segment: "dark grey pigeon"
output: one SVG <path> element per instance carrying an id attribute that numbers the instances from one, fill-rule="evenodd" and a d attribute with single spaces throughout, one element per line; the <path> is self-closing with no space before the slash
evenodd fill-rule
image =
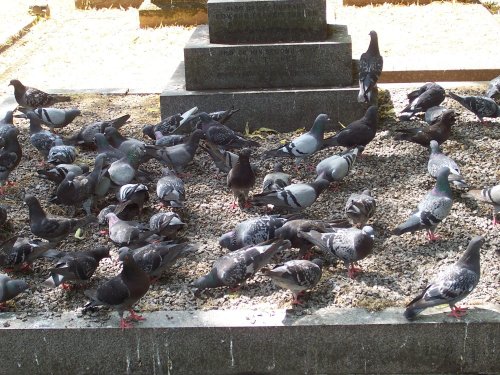
<path id="1" fill-rule="evenodd" d="M 50 148 L 47 159 L 48 163 L 55 164 L 63 164 L 61 163 L 70 164 L 75 161 L 77 154 L 76 148 L 73 146 L 64 144 L 62 138 L 58 138 L 54 140 L 54 145 Z"/>
<path id="2" fill-rule="evenodd" d="M 109 231 L 109 238 L 115 243 L 122 246 L 134 244 L 139 244 L 154 233 L 150 231 L 144 231 L 140 229 L 140 225 L 136 222 L 130 221 L 124 221 L 118 218 L 116 214 L 112 213 L 105 214 L 108 221 Z"/>
<path id="3" fill-rule="evenodd" d="M 481 190 L 475 190 L 477 189 L 470 190 L 466 193 L 462 195 L 462 197 L 471 198 L 476 200 L 482 202 L 492 205 L 493 215 L 493 226 L 499 223 L 496 218 L 496 216 L 500 210 L 500 185 L 494 185 L 496 186 L 486 188 Z"/>
<path id="4" fill-rule="evenodd" d="M 119 129 L 125 124 L 130 117 L 128 114 L 111 120 L 101 121 L 94 122 L 84 127 L 77 133 L 70 137 L 71 142 L 67 142 L 73 144 L 77 144 L 89 146 L 93 146 L 94 144 L 95 135 L 99 133 L 104 134 L 104 132 L 107 127 L 111 127 Z"/>
<path id="5" fill-rule="evenodd" d="M 364 226 L 367 222 L 374 214 L 376 210 L 376 199 L 372 196 L 371 191 L 367 189 L 359 193 L 354 193 L 350 195 L 346 203 L 344 211 L 348 219 L 353 225 L 360 226 Z"/>
<path id="6" fill-rule="evenodd" d="M 37 170 L 38 177 L 51 181 L 58 185 L 64 180 L 69 172 L 71 172 L 76 176 L 82 175 L 88 173 L 89 169 L 87 165 L 65 164 L 59 164 L 54 167 L 50 169 L 42 170 Z"/>
<path id="7" fill-rule="evenodd" d="M 209 115 L 212 119 L 221 123 L 222 124 L 226 123 L 232 116 L 240 110 L 241 109 L 236 109 L 235 110 L 234 105 L 232 107 L 226 110 L 222 110 L 209 113 Z"/>
<path id="8" fill-rule="evenodd" d="M 149 160 L 146 154 L 146 144 L 143 142 L 134 138 L 127 138 L 120 134 L 118 130 L 112 127 L 106 128 L 104 133 L 107 140 L 113 147 L 118 149 L 126 155 L 131 159 L 135 159 L 140 163 Z"/>
<path id="9" fill-rule="evenodd" d="M 23 85 L 19 80 L 15 79 L 10 81 L 9 86 L 12 85 L 14 88 L 14 95 L 17 102 L 20 106 L 32 109 L 37 108 L 50 106 L 57 102 L 69 101 L 70 97 L 66 96 L 56 95 L 52 95 L 35 88 Z"/>
<path id="10" fill-rule="evenodd" d="M 126 153 L 110 145 L 104 134 L 100 133 L 96 133 L 94 137 L 95 141 L 96 149 L 98 154 L 103 154 L 107 157 L 105 158 L 106 164 L 110 164 L 124 157 Z"/>
<path id="11" fill-rule="evenodd" d="M 10 129 L 15 129 L 17 132 L 17 128 L 14 126 L 13 121 L 13 111 L 8 110 L 10 111 L 6 111 L 4 118 L 0 119 L 0 137 L 1 137 Z"/>
<path id="12" fill-rule="evenodd" d="M 348 148 L 352 148 L 358 146 L 365 146 L 373 140 L 376 134 L 378 118 L 378 108 L 375 106 L 370 106 L 362 118 L 354 121 L 345 128 L 333 136 L 325 139 L 323 144 L 323 148 L 334 146 L 342 146 Z"/>
<path id="13" fill-rule="evenodd" d="M 160 212 L 151 216 L 149 223 L 149 227 L 151 231 L 167 239 L 171 240 L 176 238 L 178 232 L 184 228 L 188 225 L 182 221 L 178 214 L 171 212 Z"/>
<path id="14" fill-rule="evenodd" d="M 440 106 L 435 106 L 430 108 L 425 111 L 424 119 L 429 125 L 433 125 L 441 120 L 443 115 L 447 110 L 447 108 Z"/>
<path id="15" fill-rule="evenodd" d="M 380 54 L 379 49 L 377 32 L 373 31 L 370 31 L 370 43 L 366 52 L 361 55 L 359 62 L 359 82 L 360 90 L 358 96 L 358 102 L 365 103 L 371 103 L 376 100 L 377 82 L 383 70 L 383 58 Z"/>
<path id="16" fill-rule="evenodd" d="M 212 144 L 208 143 L 206 148 L 200 144 L 200 148 L 206 152 L 207 152 L 214 162 L 217 168 L 221 172 L 228 173 L 234 166 L 240 157 L 235 153 L 226 150 L 222 150 Z M 251 163 L 251 167 L 255 174 L 258 172 L 258 167 L 255 163 Z"/>
<path id="17" fill-rule="evenodd" d="M 56 128 L 63 128 L 71 123 L 76 117 L 81 115 L 81 111 L 77 109 L 66 109 L 52 108 L 37 108 L 33 110 L 42 123 L 49 127 L 52 132 Z M 28 112 L 24 108 L 21 112 Z"/>
<path id="18" fill-rule="evenodd" d="M 365 226 L 361 229 L 355 228 L 337 228 L 327 233 L 321 233 L 316 231 L 304 232 L 299 232 L 299 236 L 309 241 L 316 246 L 329 262 L 336 261 L 337 258 L 343 261 L 345 266 L 348 271 L 348 276 L 353 279 L 360 270 L 353 265 L 367 256 L 372 252 L 374 241 L 374 232 L 372 226 Z"/>
<path id="19" fill-rule="evenodd" d="M 3 146 L 0 150 L 0 185 L 4 185 L 8 180 L 11 173 L 19 164 L 21 160 L 22 156 L 22 149 L 17 137 L 18 133 L 16 129 L 12 128 L 4 133 L 0 138 L 1 143 L 3 143 Z"/>
<path id="20" fill-rule="evenodd" d="M 234 166 L 229 172 L 227 176 L 227 186 L 233 191 L 234 200 L 231 207 L 235 209 L 238 205 L 241 208 L 247 208 L 251 207 L 248 201 L 248 197 L 250 190 L 255 186 L 256 176 L 251 166 L 250 161 L 251 149 L 244 149 L 238 152 L 238 160 Z"/>
<path id="21" fill-rule="evenodd" d="M 452 195 L 448 179 L 450 172 L 448 167 L 442 167 L 438 173 L 436 184 L 432 190 L 426 194 L 422 201 L 418 204 L 418 208 L 411 215 L 406 222 L 401 224 L 393 230 L 393 235 L 400 235 L 409 232 L 414 232 L 420 230 L 426 230 L 429 241 L 435 240 L 438 238 L 434 233 L 437 226 L 450 213 L 453 204 Z"/>
<path id="22" fill-rule="evenodd" d="M 263 274 L 269 277 L 280 287 L 291 290 L 293 297 L 292 304 L 302 304 L 298 297 L 307 290 L 315 287 L 321 279 L 323 262 L 321 259 L 314 259 L 313 261 L 303 260 L 291 260 L 270 270 L 263 270 Z"/>
<path id="23" fill-rule="evenodd" d="M 316 167 L 317 179 L 324 179 L 330 182 L 339 182 L 347 176 L 351 170 L 358 155 L 363 151 L 364 147 L 363 146 L 359 146 L 343 152 L 339 154 L 333 155 L 319 162 Z"/>
<path id="24" fill-rule="evenodd" d="M 173 134 L 166 135 L 160 134 L 162 133 L 158 131 L 154 133 L 156 138 L 155 143 L 156 146 L 161 146 L 168 147 L 176 145 L 183 143 L 185 143 L 187 139 L 187 136 L 183 135 Z"/>
<path id="25" fill-rule="evenodd" d="M 251 205 L 260 206 L 272 205 L 276 208 L 284 209 L 292 211 L 297 211 L 302 210 L 312 205 L 323 191 L 329 186 L 329 182 L 325 179 L 320 178 L 310 183 L 298 183 L 289 185 L 280 191 L 274 191 L 266 192 L 254 195 L 250 200 Z"/>
<path id="26" fill-rule="evenodd" d="M 120 159 L 113 162 L 109 167 L 107 171 L 110 180 L 114 185 L 118 186 L 122 186 L 131 183 L 136 176 L 140 161 L 136 159 L 133 155 L 126 155 Z"/>
<path id="27" fill-rule="evenodd" d="M 119 219 L 126 221 L 130 221 L 139 216 L 138 208 L 133 206 L 129 206 L 117 215 Z M 116 205 L 109 205 L 101 209 L 97 217 L 99 225 L 107 225 L 108 223 L 106 216 L 109 213 L 114 213 L 115 209 L 116 209 Z"/>
<path id="28" fill-rule="evenodd" d="M 478 284 L 480 277 L 480 249 L 484 242 L 484 237 L 478 236 L 472 239 L 462 257 L 454 264 L 439 272 L 435 279 L 426 287 L 424 291 L 409 303 L 404 313 L 405 319 L 412 320 L 426 308 L 444 304 L 448 304 L 452 310 L 449 316 L 460 318 L 466 314 L 466 308 L 460 308 L 455 305 L 469 295 Z"/>
<path id="29" fill-rule="evenodd" d="M 131 307 L 144 296 L 148 292 L 150 285 L 149 276 L 137 264 L 134 260 L 132 254 L 126 254 L 123 258 L 123 268 L 120 274 L 102 284 L 95 290 L 86 290 L 85 295 L 92 300 L 83 307 L 83 312 L 93 307 L 102 305 L 110 307 L 118 311 L 120 318 L 120 328 L 123 329 L 132 327 L 129 321 L 135 321 L 144 320 L 143 316 L 137 315 Z M 130 314 L 127 320 L 123 318 L 124 313 L 127 309 Z"/>
<path id="30" fill-rule="evenodd" d="M 262 186 L 262 192 L 283 190 L 286 186 L 290 185 L 291 181 L 290 182 L 291 177 L 289 174 L 285 173 L 283 169 L 283 164 L 280 162 L 276 162 L 273 168 L 273 171 L 265 175 Z"/>
<path id="31" fill-rule="evenodd" d="M 445 91 L 443 87 L 433 82 L 425 84 L 417 90 L 413 91 L 407 95 L 409 103 L 400 113 L 409 113 L 410 117 L 419 112 L 426 112 L 430 108 L 435 106 L 439 106 L 445 99 Z"/>
<path id="32" fill-rule="evenodd" d="M 179 208 L 183 207 L 183 203 L 185 200 L 185 191 L 184 182 L 180 178 L 176 176 L 174 172 L 167 168 L 163 168 L 163 176 L 158 180 L 157 185 L 156 193 L 162 204 L 173 207 Z"/>
<path id="33" fill-rule="evenodd" d="M 268 264 L 275 255 L 281 251 L 290 248 L 290 241 L 279 239 L 273 242 L 269 241 L 256 245 L 252 245 L 225 255 L 214 262 L 212 269 L 209 274 L 205 275 L 194 281 L 193 286 L 201 290 L 226 286 L 235 287 L 243 283 L 263 267 Z"/>
<path id="34" fill-rule="evenodd" d="M 288 218 L 275 215 L 267 215 L 248 219 L 240 223 L 231 231 L 222 235 L 219 239 L 219 245 L 231 251 L 237 250 L 249 245 L 256 245 L 262 242 L 275 238 L 275 231 L 287 222 Z"/>
<path id="35" fill-rule="evenodd" d="M 0 244 L 0 265 L 4 266 L 6 272 L 17 271 L 25 271 L 30 269 L 33 262 L 49 249 L 55 246 L 55 244 L 48 242 L 44 242 L 37 240 L 32 241 L 27 238 L 19 238 L 17 235 Z"/>
<path id="36" fill-rule="evenodd" d="M 6 302 L 12 299 L 29 288 L 27 284 L 24 280 L 20 280 L 12 279 L 8 276 L 4 274 L 0 274 L 0 311 L 6 308 L 5 303 Z"/>
<path id="37" fill-rule="evenodd" d="M 31 111 L 26 114 L 30 122 L 30 142 L 43 156 L 45 160 L 47 158 L 50 150 L 55 143 L 57 136 L 47 130 L 45 130 L 41 127 L 41 123 L 39 119 L 34 112 Z"/>
<path id="38" fill-rule="evenodd" d="M 118 215 L 122 211 L 129 206 L 134 205 L 138 207 L 139 215 L 142 214 L 142 210 L 145 202 L 149 200 L 149 194 L 147 186 L 140 184 L 127 184 L 122 186 L 121 186 L 117 194 L 117 196 L 119 203 L 116 207 L 114 213 Z"/>
<path id="39" fill-rule="evenodd" d="M 150 125 L 144 126 L 142 131 L 144 135 L 146 135 L 155 141 L 156 137 L 155 134 L 158 132 L 165 136 L 173 134 L 177 130 L 182 127 L 182 125 L 188 121 L 194 113 L 198 111 L 198 107 L 193 107 L 187 111 L 182 114 L 180 113 L 169 116 L 165 118 L 161 121 L 155 125 Z"/>
<path id="40" fill-rule="evenodd" d="M 476 115 L 480 122 L 484 122 L 483 117 L 491 118 L 495 118 L 500 116 L 500 106 L 492 99 L 488 97 L 476 96 L 460 96 L 449 91 L 448 95 L 459 103 L 464 107 Z"/>
<path id="41" fill-rule="evenodd" d="M 96 217 L 90 215 L 80 219 L 67 218 L 54 216 L 47 216 L 41 206 L 37 198 L 31 195 L 26 195 L 24 201 L 29 208 L 30 228 L 32 233 L 37 236 L 52 242 L 58 242 L 63 240 L 71 233 L 89 224 L 96 221 Z"/>
<path id="42" fill-rule="evenodd" d="M 434 139 L 430 143 L 431 154 L 430 152 L 429 160 L 427 165 L 427 169 L 429 173 L 432 177 L 437 178 L 439 170 L 443 167 L 448 167 L 450 171 L 450 175 L 448 177 L 449 182 L 457 187 L 462 188 L 466 188 L 467 184 L 461 174 L 459 167 L 453 159 L 442 153 L 440 149 L 439 145 Z"/>
<path id="43" fill-rule="evenodd" d="M 264 154 L 264 159 L 272 157 L 289 157 L 295 159 L 295 164 L 298 165 L 301 161 L 306 159 L 313 154 L 321 149 L 323 145 L 323 140 L 325 128 L 331 121 L 327 114 L 323 114 L 318 115 L 309 131 L 301 135 L 285 145 L 272 150 L 266 151 Z"/>
<path id="44" fill-rule="evenodd" d="M 53 288 L 57 287 L 60 285 L 65 289 L 71 289 L 72 287 L 68 282 L 70 281 L 78 283 L 88 280 L 93 276 L 101 260 L 110 257 L 108 247 L 96 247 L 98 248 L 83 251 L 67 252 L 59 254 L 57 262 L 50 270 L 50 275 L 43 283 L 43 285 Z"/>
<path id="45" fill-rule="evenodd" d="M 489 82 L 488 87 L 486 93 L 486 97 L 493 98 L 491 99 L 496 99 L 500 98 L 500 75 Z"/>

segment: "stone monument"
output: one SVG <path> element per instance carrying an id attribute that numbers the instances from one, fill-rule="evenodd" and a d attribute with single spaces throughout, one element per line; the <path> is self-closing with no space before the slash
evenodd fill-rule
<path id="1" fill-rule="evenodd" d="M 180 65 L 160 98 L 162 118 L 195 106 L 207 112 L 233 107 L 241 109 L 228 125 L 235 129 L 242 131 L 247 123 L 250 129 L 267 127 L 282 131 L 290 131 L 302 127 L 309 128 L 319 113 L 328 113 L 334 125 L 339 121 L 347 123 L 363 115 L 366 107 L 357 102 L 358 85 L 353 78 L 353 65 L 351 39 L 346 26 L 326 24 L 326 0 L 208 0 L 208 25 L 197 26 L 184 50 L 184 61 Z"/>

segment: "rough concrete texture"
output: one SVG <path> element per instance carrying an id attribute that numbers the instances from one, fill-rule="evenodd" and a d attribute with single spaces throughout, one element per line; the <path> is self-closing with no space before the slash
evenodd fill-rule
<path id="1" fill-rule="evenodd" d="M 188 26 L 204 24 L 208 23 L 206 0 L 200 1 L 191 1 L 173 0 L 166 2 L 165 0 L 150 2 L 146 1 L 139 7 L 139 20 L 141 28 L 152 27 L 158 27 L 172 25 L 177 25 Z"/>
<path id="2" fill-rule="evenodd" d="M 222 89 L 281 88 L 294 87 L 294 88 L 340 86 L 347 86 L 352 84 L 352 61 L 351 40 L 345 27 L 331 27 L 330 37 L 325 42 L 315 42 L 272 44 L 247 44 L 241 45 L 213 44 L 209 42 L 208 26 L 199 26 L 194 32 L 184 50 L 184 57 L 186 73 L 186 86 L 188 90 Z"/>
<path id="3" fill-rule="evenodd" d="M 275 0 L 259 1 L 241 0 L 237 1 L 231 0 L 210 0 L 208 4 L 210 43 L 269 43 L 284 42 L 317 41 L 326 39 L 327 35 L 326 10 L 326 0 Z"/>
<path id="4" fill-rule="evenodd" d="M 65 374 L 93 374 L 116 373 L 139 374 L 236 374 L 248 373 L 269 374 L 336 374 L 359 373 L 415 374 L 477 373 L 498 373 L 500 369 L 497 340 L 500 335 L 500 315 L 498 306 L 475 307 L 464 319 L 448 318 L 442 309 L 429 310 L 413 323 L 406 322 L 400 309 L 390 309 L 380 312 L 370 312 L 360 309 L 323 309 L 307 315 L 299 315 L 292 310 L 260 311 L 199 311 L 195 312 L 165 311 L 145 314 L 146 320 L 132 329 L 121 331 L 118 327 L 118 318 L 116 313 L 105 323 L 91 322 L 72 312 L 44 322 L 31 317 L 25 322 L 18 321 L 13 314 L 0 314 L 0 322 L 5 328 L 1 330 L 0 345 L 2 363 L 0 374 L 31 374 L 42 373 Z"/>

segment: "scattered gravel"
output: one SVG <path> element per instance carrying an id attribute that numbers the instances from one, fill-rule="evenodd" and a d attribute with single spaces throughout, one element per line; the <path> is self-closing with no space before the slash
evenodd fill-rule
<path id="1" fill-rule="evenodd" d="M 363 307 L 375 310 L 391 306 L 403 307 L 430 281 L 437 270 L 456 261 L 465 249 L 470 238 L 475 235 L 485 235 L 486 242 L 481 251 L 482 276 L 479 285 L 466 301 L 469 305 L 500 302 L 498 291 L 500 266 L 498 257 L 499 229 L 492 226 L 490 207 L 460 198 L 460 191 L 454 191 L 454 203 L 451 213 L 437 229 L 441 239 L 434 243 L 429 243 L 422 232 L 391 237 L 390 232 L 397 224 L 403 222 L 434 183 L 426 170 L 428 151 L 418 145 L 392 140 L 392 131 L 397 128 L 413 126 L 417 124 L 396 120 L 394 114 L 403 108 L 407 89 L 383 91 L 382 119 L 375 140 L 367 146 L 363 157 L 357 160 L 353 172 L 334 190 L 326 190 L 313 206 L 303 212 L 306 217 L 326 220 L 341 216 L 344 204 L 350 193 L 370 187 L 377 200 L 377 211 L 371 223 L 377 233 L 374 253 L 359 263 L 365 271 L 352 281 L 341 264 L 324 269 L 321 281 L 305 300 L 304 312 L 324 307 Z M 197 252 L 179 260 L 150 290 L 137 306 L 141 311 L 216 309 L 271 309 L 291 306 L 291 293 L 275 286 L 271 280 L 261 275 L 252 279 L 236 293 L 224 288 L 206 291 L 197 298 L 188 284 L 210 270 L 213 261 L 227 252 L 218 246 L 218 237 L 233 228 L 238 222 L 264 212 L 259 209 L 232 211 L 228 209 L 233 196 L 225 184 L 225 176 L 217 178 L 212 160 L 199 149 L 194 161 L 187 169 L 193 176 L 186 179 L 187 193 L 186 208 L 178 212 L 189 227 L 180 235 L 199 245 Z M 495 184 L 499 181 L 498 154 L 500 147 L 499 119 L 486 126 L 478 123 L 474 116 L 460 108 L 448 98 L 444 104 L 460 112 L 451 137 L 444 145 L 444 152 L 454 158 L 462 168 L 463 174 L 470 186 L 476 188 Z M 95 120 L 116 117 L 125 113 L 131 113 L 131 123 L 123 127 L 124 134 L 141 138 L 142 125 L 158 122 L 159 116 L 158 95 L 130 95 L 124 96 L 82 95 L 73 97 L 71 105 L 81 109 L 83 116 L 60 132 L 65 135 L 72 134 L 81 126 Z M 17 184 L 0 197 L 0 203 L 8 207 L 10 221 L 2 233 L 5 238 L 10 230 L 29 237 L 28 210 L 20 201 L 24 193 L 36 194 L 51 214 L 66 214 L 70 211 L 46 202 L 53 188 L 51 184 L 34 176 L 40 157 L 28 141 L 28 124 L 21 119 L 17 124 L 20 130 L 20 138 L 25 146 L 22 162 L 12 175 Z M 82 316 L 80 310 L 87 300 L 81 290 L 66 292 L 59 288 L 49 290 L 40 284 L 48 276 L 49 261 L 35 261 L 33 273 L 14 275 L 26 279 L 31 287 L 30 291 L 10 305 L 10 310 L 15 311 L 19 319 L 41 314 L 48 318 L 56 318 L 64 311 L 72 311 L 86 319 L 102 321 L 110 315 L 105 309 Z M 65 250 L 80 250 L 90 245 L 107 244 L 112 248 L 113 258 L 104 260 L 88 286 L 95 287 L 119 271 L 116 247 L 94 227 L 84 230 L 84 240 L 70 238 L 59 247 Z M 263 151 L 277 145 L 280 140 L 293 138 L 293 134 L 270 134 L 260 139 L 262 146 L 254 151 L 254 160 L 261 170 L 254 192 L 259 192 L 263 176 L 271 169 L 274 160 L 261 161 L 259 157 Z M 294 176 L 294 181 L 310 181 L 315 177 L 303 167 L 298 174 L 292 169 L 292 161 L 285 161 L 285 169 Z M 151 199 L 141 218 L 144 223 L 156 210 L 155 184 L 149 184 Z M 81 150 L 76 162 L 93 164 L 95 153 Z M 157 178 L 160 174 L 160 164 L 151 160 L 145 167 Z M 328 149 L 312 157 L 313 164 L 341 149 Z M 299 250 L 294 249 L 275 259 L 275 263 L 293 259 Z M 106 202 L 99 202 L 98 209 L 116 200 L 110 195 Z M 297 127 L 311 126 L 313 119 L 307 119 Z M 242 112 L 235 115 L 235 121 L 243 121 Z M 80 209 L 76 215 L 84 216 Z"/>

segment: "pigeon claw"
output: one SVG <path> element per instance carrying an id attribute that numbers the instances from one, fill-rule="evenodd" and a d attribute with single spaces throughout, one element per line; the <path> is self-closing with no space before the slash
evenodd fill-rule
<path id="1" fill-rule="evenodd" d="M 134 310 L 130 309 L 131 310 L 128 310 L 130 314 L 126 319 L 128 321 L 135 321 L 135 322 L 144 320 L 147 319 L 142 316 L 137 314 L 136 314 Z"/>
<path id="2" fill-rule="evenodd" d="M 125 319 L 121 318 L 120 321 L 120 327 L 122 330 L 123 331 L 124 329 L 128 329 L 133 327 L 133 325 L 127 322 Z"/>
<path id="3" fill-rule="evenodd" d="M 427 237 L 429 241 L 435 241 L 439 239 L 440 239 L 440 237 L 434 234 L 432 230 L 427 230 Z"/>
<path id="4" fill-rule="evenodd" d="M 302 297 L 304 295 L 304 291 L 302 291 L 296 294 L 293 294 L 293 299 L 291 303 L 293 304 L 291 305 L 298 305 L 303 306 L 304 304 L 304 302 L 299 300 L 299 297 Z"/>
<path id="5" fill-rule="evenodd" d="M 348 274 L 349 278 L 354 279 L 357 275 L 357 274 L 362 272 L 362 271 L 361 267 L 356 267 L 352 264 L 351 264 L 348 270 Z"/>
<path id="6" fill-rule="evenodd" d="M 61 284 L 61 288 L 66 291 L 70 291 L 74 289 L 74 286 L 68 283 L 64 282 L 62 283 Z"/>
<path id="7" fill-rule="evenodd" d="M 452 310 L 448 315 L 449 316 L 457 318 L 460 318 L 466 315 L 467 313 L 467 308 L 463 308 L 454 306 L 453 305 Z"/>

